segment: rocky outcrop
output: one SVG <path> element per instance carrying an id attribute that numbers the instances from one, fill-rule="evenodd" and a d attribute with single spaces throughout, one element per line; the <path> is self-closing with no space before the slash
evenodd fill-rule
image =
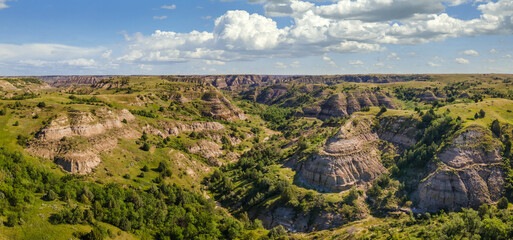
<path id="1" fill-rule="evenodd" d="M 418 98 L 422 100 L 423 101 L 430 102 L 437 101 L 438 99 L 434 93 L 428 90 L 418 95 Z"/>
<path id="2" fill-rule="evenodd" d="M 204 115 L 219 120 L 233 121 L 236 120 L 243 120 L 247 119 L 242 110 L 241 110 L 235 106 L 227 99 L 221 94 L 215 91 L 211 91 L 204 94 L 202 98 L 203 105 L 201 110 Z"/>
<path id="3" fill-rule="evenodd" d="M 45 82 L 54 87 L 65 87 L 81 85 L 93 85 L 105 79 L 111 79 L 115 76 L 37 76 L 37 78 Z"/>
<path id="4" fill-rule="evenodd" d="M 381 118 L 379 122 L 380 123 L 380 127 L 378 131 L 378 135 L 380 139 L 387 141 L 395 145 L 404 149 L 413 145 L 417 143 L 417 140 L 415 138 L 419 131 L 416 127 L 419 121 L 410 117 L 394 116 L 389 116 L 391 117 Z"/>
<path id="5" fill-rule="evenodd" d="M 490 131 L 481 127 L 476 126 L 472 126 L 461 132 L 443 152 L 438 155 L 439 161 L 438 166 L 430 166 L 435 170 L 424 179 L 420 184 L 416 193 L 419 211 L 437 211 L 441 209 L 452 210 L 458 210 L 462 208 L 475 207 L 485 203 L 492 203 L 498 200 L 502 195 L 504 188 L 504 174 L 501 167 L 500 142 L 492 138 Z"/>
<path id="6" fill-rule="evenodd" d="M 255 214 L 257 218 L 261 220 L 265 228 L 270 229 L 279 225 L 281 225 L 289 231 L 298 232 L 308 232 L 325 230 L 337 227 L 339 227 L 348 222 L 348 219 L 343 216 L 342 214 L 334 212 L 325 212 L 318 214 L 311 212 L 297 212 L 294 208 L 281 206 L 275 208 L 274 211 L 269 211 L 259 212 Z"/>
<path id="7" fill-rule="evenodd" d="M 269 86 L 274 84 L 289 83 L 312 83 L 335 84 L 345 82 L 386 83 L 407 81 L 411 81 L 415 80 L 420 81 L 424 81 L 430 79 L 430 77 L 426 75 L 342 75 L 320 76 L 310 76 L 306 75 L 298 76 L 285 76 L 263 75 L 211 75 L 207 76 L 163 76 L 164 79 L 174 82 L 184 82 L 209 85 L 224 89 L 235 90 L 248 90 L 255 87 Z"/>
<path id="8" fill-rule="evenodd" d="M 39 90 L 50 89 L 51 87 L 46 83 L 35 78 L 29 77 L 8 77 L 4 78 L 0 78 L 0 91 L 5 92 L 11 92 L 1 97 L 10 98 L 16 95 L 25 93 L 29 94 L 38 92 Z"/>
<path id="9" fill-rule="evenodd" d="M 276 100 L 283 96 L 288 92 L 288 88 L 286 86 L 280 85 L 275 85 L 268 87 L 263 90 L 259 93 L 255 94 L 256 96 L 256 102 L 261 103 L 267 104 L 271 104 Z"/>
<path id="10" fill-rule="evenodd" d="M 306 160 L 301 166 L 299 172 L 300 180 L 306 185 L 321 190 L 333 192 L 338 192 L 350 189 L 354 186 L 361 187 L 365 187 L 374 179 L 387 170 L 381 165 L 379 151 L 377 147 L 377 142 L 379 138 L 377 133 L 371 131 L 371 120 L 368 118 L 350 119 L 339 131 L 335 136 L 327 140 L 324 146 L 315 154 Z"/>
<path id="11" fill-rule="evenodd" d="M 33 154 L 43 157 L 52 159 L 65 170 L 72 173 L 84 174 L 89 173 L 101 162 L 99 155 L 102 152 L 110 150 L 117 146 L 117 140 L 119 137 L 130 138 L 137 138 L 140 134 L 136 131 L 125 126 L 124 119 L 128 122 L 135 120 L 135 117 L 126 109 L 114 111 L 105 108 L 97 109 L 94 113 L 88 112 L 72 111 L 53 120 L 45 127 L 41 129 L 30 143 L 27 150 Z"/>
<path id="12" fill-rule="evenodd" d="M 190 123 L 174 122 L 162 122 L 158 124 L 162 127 L 163 131 L 169 135 L 171 135 L 176 136 L 183 132 L 194 132 L 215 131 L 223 131 L 226 129 L 225 126 L 217 122 L 194 122 Z"/>
<path id="13" fill-rule="evenodd" d="M 194 132 L 198 133 L 202 132 L 206 133 L 210 137 L 212 135 L 207 133 L 220 132 L 226 130 L 225 126 L 217 122 L 192 122 L 188 123 L 182 122 L 177 122 L 161 121 L 157 123 L 157 127 L 152 126 L 147 124 L 144 128 L 143 126 L 143 131 L 153 135 L 157 135 L 163 138 L 170 136 L 177 136 L 183 132 Z"/>
<path id="14" fill-rule="evenodd" d="M 334 95 L 325 100 L 304 108 L 302 109 L 305 116 L 310 117 L 316 117 L 323 120 L 332 117 L 343 117 L 348 116 L 355 112 L 360 111 L 362 107 L 385 106 L 392 109 L 397 107 L 396 106 L 385 93 L 379 92 L 374 93 L 365 91 L 365 92 L 342 93 Z"/>
<path id="15" fill-rule="evenodd" d="M 221 157 L 219 156 L 223 155 L 222 148 L 217 144 L 211 141 L 205 140 L 200 140 L 187 148 L 190 153 L 197 154 L 207 159 Z"/>
<path id="16" fill-rule="evenodd" d="M 89 137 L 102 134 L 111 129 L 120 128 L 124 127 L 123 126 L 122 120 L 131 121 L 135 119 L 135 118 L 128 110 L 124 109 L 115 113 L 110 110 L 102 109 L 94 113 L 89 112 L 71 111 L 66 115 L 61 116 L 54 120 L 47 126 L 42 129 L 37 133 L 36 138 L 49 141 L 62 139 L 64 137 L 69 137 L 78 136 Z"/>
<path id="17" fill-rule="evenodd" d="M 74 151 L 61 154 L 57 155 L 54 160 L 56 164 L 60 165 L 64 169 L 69 172 L 74 173 L 88 173 L 92 171 L 97 165 L 101 163 L 101 160 L 97 154 L 91 151 L 79 152 L 72 152 Z"/>

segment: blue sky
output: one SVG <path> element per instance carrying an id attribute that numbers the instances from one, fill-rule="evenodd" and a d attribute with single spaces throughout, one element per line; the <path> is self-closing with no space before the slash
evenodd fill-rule
<path id="1" fill-rule="evenodd" d="M 347 74 L 370 73 L 513 73 L 513 0 L 414 0 L 344 0 L 322 1 L 292 0 L 152 0 L 148 1 L 134 0 L 88 0 L 0 0 L 0 75 L 107 74 L 224 74 L 239 73 L 262 74 Z"/>

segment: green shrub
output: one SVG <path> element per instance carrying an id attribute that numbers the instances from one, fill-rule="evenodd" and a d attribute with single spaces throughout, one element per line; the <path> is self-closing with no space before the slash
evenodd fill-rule
<path id="1" fill-rule="evenodd" d="M 492 122 L 491 127 L 491 131 L 498 137 L 502 136 L 501 135 L 501 129 L 500 122 L 496 119 Z"/>
<path id="2" fill-rule="evenodd" d="M 285 229 L 282 225 L 279 225 L 273 228 L 269 231 L 268 236 L 269 237 L 272 239 L 277 239 L 281 237 L 283 237 L 287 235 L 287 231 Z"/>
<path id="3" fill-rule="evenodd" d="M 507 209 L 509 204 L 509 202 L 507 198 L 506 197 L 502 197 L 498 202 L 497 204 L 497 208 L 502 209 Z"/>
<path id="4" fill-rule="evenodd" d="M 39 102 L 37 105 L 38 108 L 45 108 L 46 107 L 46 103 L 44 102 Z"/>
<path id="5" fill-rule="evenodd" d="M 151 145 L 149 143 L 145 142 L 141 148 L 141 150 L 145 151 L 149 151 L 151 147 Z"/>

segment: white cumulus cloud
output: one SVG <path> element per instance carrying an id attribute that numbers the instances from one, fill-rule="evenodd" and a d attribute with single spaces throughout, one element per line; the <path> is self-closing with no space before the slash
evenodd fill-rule
<path id="1" fill-rule="evenodd" d="M 456 58 L 455 61 L 456 63 L 461 64 L 469 64 L 470 62 L 470 61 L 464 58 Z"/>
<path id="2" fill-rule="evenodd" d="M 363 65 L 364 63 L 360 60 L 351 60 L 353 61 L 349 61 L 348 64 L 353 65 Z"/>
<path id="3" fill-rule="evenodd" d="M 224 46 L 229 49 L 263 50 L 276 47 L 280 42 L 280 37 L 283 33 L 283 31 L 278 29 L 276 24 L 273 20 L 257 14 L 250 14 L 245 11 L 229 11 L 215 21 L 215 27 L 213 33 L 215 37 L 215 44 Z"/>
<path id="4" fill-rule="evenodd" d="M 172 5 L 164 5 L 160 8 L 165 9 L 172 10 L 176 9 L 176 5 L 174 4 Z"/>
<path id="5" fill-rule="evenodd" d="M 153 16 L 153 19 L 156 20 L 163 20 L 168 18 L 168 16 Z"/>
<path id="6" fill-rule="evenodd" d="M 6 4 L 7 0 L 0 0 L 0 10 L 6 8 L 10 7 Z"/>
<path id="7" fill-rule="evenodd" d="M 475 56 L 479 56 L 479 53 L 477 51 L 473 50 L 467 50 L 460 52 L 460 55 Z"/>

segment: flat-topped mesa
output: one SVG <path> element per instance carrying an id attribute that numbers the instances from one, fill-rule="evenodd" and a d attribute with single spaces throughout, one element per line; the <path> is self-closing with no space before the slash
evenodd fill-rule
<path id="1" fill-rule="evenodd" d="M 348 116 L 355 112 L 360 111 L 363 107 L 384 106 L 388 108 L 393 109 L 397 107 L 384 92 L 373 92 L 363 91 L 365 92 L 342 93 L 333 95 L 327 99 L 302 109 L 305 116 L 312 117 L 316 117 L 323 120 L 333 117 L 343 117 Z"/>
<path id="2" fill-rule="evenodd" d="M 378 135 L 371 130 L 371 126 L 372 122 L 370 118 L 359 118 L 350 120 L 344 125 L 334 137 L 330 138 L 320 150 L 303 163 L 299 172 L 300 178 L 304 184 L 320 190 L 332 192 L 338 192 L 347 190 L 355 186 L 364 188 L 373 180 L 387 171 L 380 162 L 379 151 L 377 147 Z"/>
<path id="3" fill-rule="evenodd" d="M 136 119 L 127 109 L 111 111 L 105 108 L 95 109 L 94 114 L 90 112 L 71 111 L 53 120 L 36 134 L 35 138 L 31 141 L 27 150 L 33 154 L 39 156 L 52 159 L 65 170 L 72 173 L 84 174 L 89 173 L 101 162 L 99 155 L 102 152 L 110 150 L 117 146 L 117 140 L 119 137 L 132 138 L 140 137 L 140 133 L 130 128 L 126 128 L 125 119 L 128 123 Z"/>
<path id="4" fill-rule="evenodd" d="M 462 208 L 477 207 L 485 203 L 492 203 L 497 201 L 502 196 L 504 189 L 504 174 L 501 164 L 502 159 L 500 155 L 500 142 L 492 137 L 490 130 L 477 126 L 471 126 L 461 131 L 461 132 L 443 152 L 438 155 L 440 163 L 431 165 L 432 173 L 425 178 L 420 184 L 416 193 L 419 211 L 437 211 L 442 209 L 449 210 L 458 210 Z"/>
<path id="5" fill-rule="evenodd" d="M 233 121 L 234 120 L 245 120 L 248 118 L 244 115 L 243 111 L 238 108 L 234 105 L 220 93 L 215 91 L 211 91 L 204 94 L 201 99 L 203 103 L 202 113 L 206 116 L 219 120 Z"/>

